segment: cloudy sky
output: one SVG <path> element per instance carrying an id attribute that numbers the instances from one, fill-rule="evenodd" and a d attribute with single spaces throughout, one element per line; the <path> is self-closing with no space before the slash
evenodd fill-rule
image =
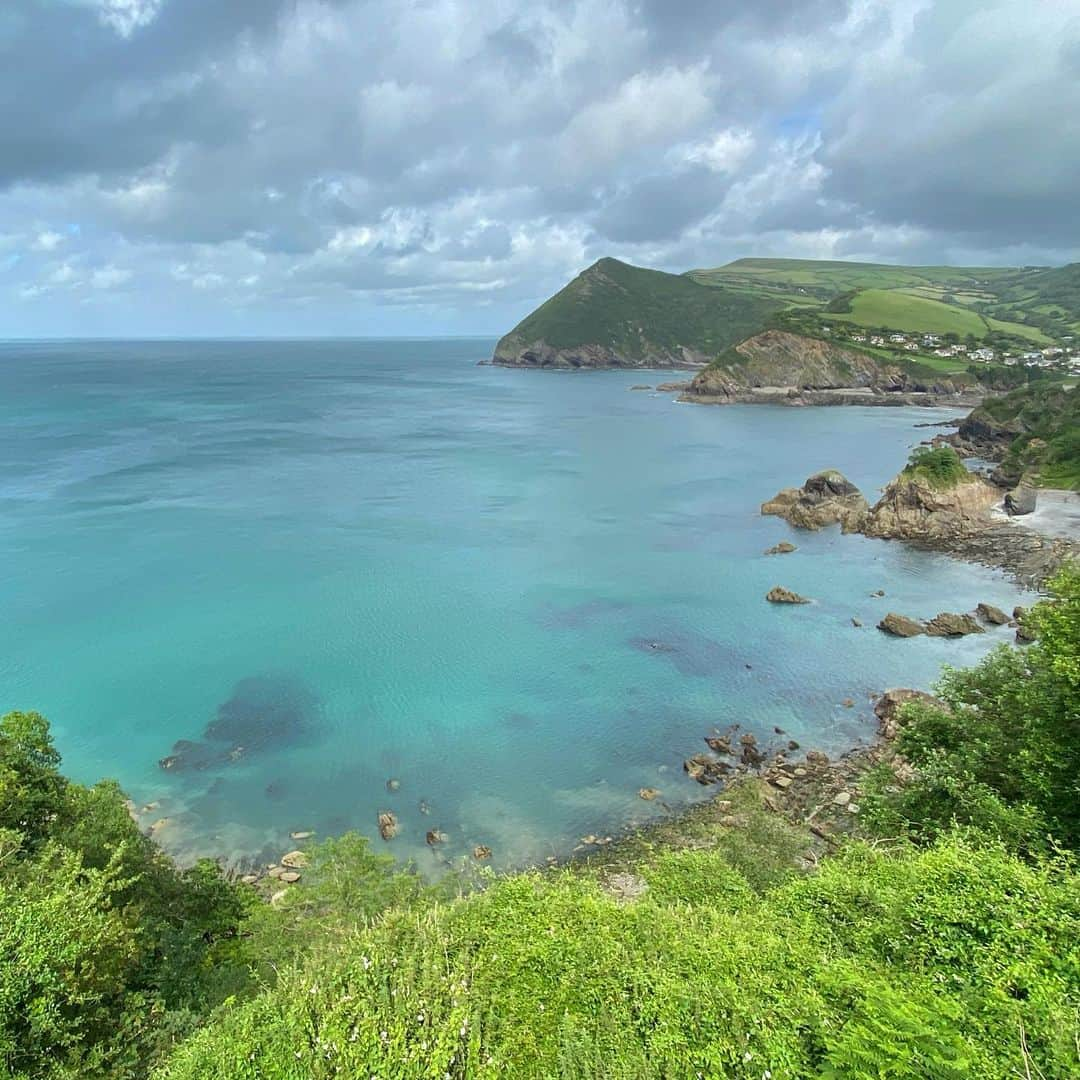
<path id="1" fill-rule="evenodd" d="M 1059 263 L 1080 259 L 1080 0 L 4 0 L 0 7 L 0 336 L 498 333 L 602 254 L 673 270 L 720 263 L 748 254 L 971 264 Z"/>

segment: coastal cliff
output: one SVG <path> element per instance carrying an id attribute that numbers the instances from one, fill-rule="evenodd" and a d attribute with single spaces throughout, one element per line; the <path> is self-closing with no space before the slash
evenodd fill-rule
<path id="1" fill-rule="evenodd" d="M 871 507 L 853 484 L 833 469 L 812 475 L 801 488 L 786 488 L 761 505 L 761 514 L 781 517 L 797 528 L 813 530 L 839 523 L 844 533 L 858 532 L 872 538 L 895 540 L 1004 570 L 1020 583 L 1030 587 L 1039 587 L 1068 561 L 1080 557 L 1080 542 L 1060 536 L 1047 536 L 994 514 L 1004 492 L 966 470 L 952 448 L 921 449 L 914 454 L 911 462 L 885 488 L 880 499 Z"/>
<path id="2" fill-rule="evenodd" d="M 694 377 L 680 401 L 707 404 L 755 403 L 799 405 L 838 404 L 885 404 L 889 405 L 977 403 L 981 397 L 970 378 L 962 375 L 945 377 L 911 362 L 885 362 L 857 350 L 773 328 L 755 335 L 734 346 Z"/>
<path id="3" fill-rule="evenodd" d="M 607 257 L 593 264 L 516 326 L 497 343 L 492 362 L 501 366 L 559 369 L 638 368 L 700 369 L 731 345 L 762 329 L 769 316 L 779 308 L 778 303 L 700 284 L 689 277 L 636 267 Z"/>

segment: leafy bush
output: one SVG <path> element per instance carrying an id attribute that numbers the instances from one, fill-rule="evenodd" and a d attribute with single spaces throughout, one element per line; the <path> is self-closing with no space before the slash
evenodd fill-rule
<path id="1" fill-rule="evenodd" d="M 1047 834 L 1073 850 L 1080 846 L 1080 568 L 1068 567 L 1049 583 L 1054 598 L 1038 605 L 1025 617 L 1025 625 L 1039 640 L 1024 651 L 1001 647 L 972 670 L 947 670 L 936 689 L 946 709 L 913 703 L 906 707 L 896 747 L 916 769 L 915 781 L 891 792 L 884 777 L 877 796 L 863 808 L 886 834 L 901 830 L 923 838 L 933 837 L 959 823 L 981 828 L 1022 849 L 1045 846 Z"/>
<path id="2" fill-rule="evenodd" d="M 949 487 L 970 478 L 970 474 L 953 448 L 948 446 L 935 448 L 920 446 L 913 451 L 904 472 L 909 475 L 923 477 L 936 487 L 942 488 Z"/>

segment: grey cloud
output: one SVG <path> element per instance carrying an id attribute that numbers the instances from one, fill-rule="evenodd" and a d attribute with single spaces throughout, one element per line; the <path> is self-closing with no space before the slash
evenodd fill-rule
<path id="1" fill-rule="evenodd" d="M 31 0 L 0 11 L 0 234 L 5 237 L 0 316 L 19 317 L 18 295 L 61 297 L 62 262 L 99 270 L 100 293 L 141 289 L 150 308 L 189 303 L 254 311 L 367 295 L 380 302 L 518 311 L 605 252 L 678 270 L 750 253 L 937 259 L 975 251 L 983 261 L 1080 250 L 1080 221 L 1073 192 L 1080 169 L 1080 34 L 1066 4 L 1029 6 L 1020 0 L 768 0 L 703 4 L 682 0 L 308 0 L 164 0 L 154 19 L 124 35 L 103 24 L 87 5 Z M 699 149 L 732 132 L 748 134 L 730 161 L 712 160 Z M 45 231 L 64 235 L 52 252 L 34 244 Z"/>

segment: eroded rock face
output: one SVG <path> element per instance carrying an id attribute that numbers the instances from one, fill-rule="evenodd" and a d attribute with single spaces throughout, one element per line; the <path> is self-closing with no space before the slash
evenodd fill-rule
<path id="1" fill-rule="evenodd" d="M 885 739 L 890 741 L 896 738 L 900 725 L 900 710 L 906 705 L 912 702 L 932 706 L 947 711 L 947 705 L 939 699 L 923 691 L 905 688 L 888 689 L 875 704 L 874 711 L 879 723 L 879 733 Z"/>
<path id="2" fill-rule="evenodd" d="M 878 624 L 878 629 L 893 636 L 906 638 L 921 635 L 927 632 L 922 623 L 897 613 L 889 612 Z"/>
<path id="3" fill-rule="evenodd" d="M 994 526 L 989 512 L 1001 496 L 998 489 L 975 476 L 946 488 L 936 488 L 923 477 L 902 473 L 887 486 L 882 497 L 869 512 L 861 526 L 861 531 L 872 537 L 932 542 L 967 537 Z"/>
<path id="4" fill-rule="evenodd" d="M 773 498 L 761 505 L 761 514 L 781 517 L 796 527 L 814 530 L 838 523 L 846 533 L 860 530 L 869 508 L 868 503 L 856 487 L 836 470 L 826 470 L 810 476 L 801 488 L 784 489 Z"/>
<path id="5" fill-rule="evenodd" d="M 983 627 L 969 614 L 942 612 L 926 623 L 926 633 L 931 636 L 946 637 L 956 637 L 985 632 Z"/>

